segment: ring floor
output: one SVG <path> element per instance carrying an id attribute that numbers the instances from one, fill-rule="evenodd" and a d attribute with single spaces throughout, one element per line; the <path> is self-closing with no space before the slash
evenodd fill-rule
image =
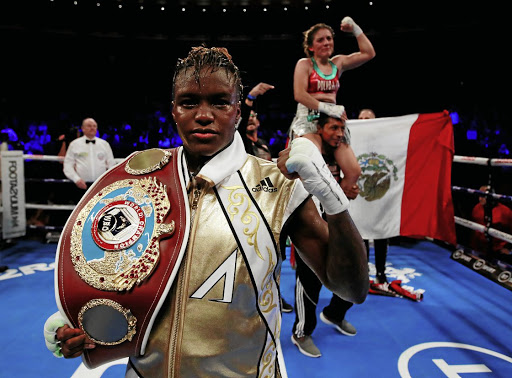
<path id="1" fill-rule="evenodd" d="M 355 337 L 344 336 L 319 320 L 312 338 L 323 354 L 319 359 L 303 356 L 290 341 L 291 330 L 295 316 L 294 312 L 284 314 L 281 335 L 282 348 L 288 377 L 414 377 L 472 377 L 512 377 L 512 329 L 510 320 L 512 315 L 512 292 L 451 259 L 449 251 L 430 241 L 418 241 L 389 246 L 386 274 L 389 280 L 400 279 L 403 285 L 424 290 L 424 301 L 416 302 L 407 299 L 370 295 L 363 304 L 352 307 L 346 317 L 359 331 Z M 78 359 L 56 359 L 46 349 L 43 337 L 43 325 L 47 317 L 56 311 L 53 286 L 55 243 L 47 244 L 37 240 L 17 239 L 14 244 L 0 251 L 0 265 L 6 265 L 10 268 L 0 275 L 1 330 L 0 377 L 124 377 L 123 363 L 87 371 Z M 284 298 L 293 304 L 295 273 L 287 259 L 282 266 L 281 288 Z M 330 299 L 330 293 L 323 287 L 317 311 L 318 315 Z M 373 249 L 370 256 L 370 274 L 373 274 Z"/>

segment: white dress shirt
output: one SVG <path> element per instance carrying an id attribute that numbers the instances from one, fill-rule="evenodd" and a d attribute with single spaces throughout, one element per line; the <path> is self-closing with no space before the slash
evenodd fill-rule
<path id="1" fill-rule="evenodd" d="M 100 138 L 91 139 L 95 143 L 87 143 L 88 138 L 82 136 L 72 141 L 69 145 L 64 159 L 63 170 L 66 177 L 75 183 L 81 179 L 87 182 L 93 182 L 106 171 L 116 164 L 111 147 L 108 142 Z"/>

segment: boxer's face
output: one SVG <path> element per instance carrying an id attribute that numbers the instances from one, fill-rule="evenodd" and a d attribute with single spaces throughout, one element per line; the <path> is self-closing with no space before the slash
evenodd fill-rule
<path id="1" fill-rule="evenodd" d="M 313 43 L 310 49 L 315 56 L 320 57 L 330 57 L 334 50 L 334 46 L 333 35 L 329 29 L 319 29 L 315 34 L 313 39 Z"/>
<path id="2" fill-rule="evenodd" d="M 202 70 L 198 81 L 192 71 L 182 71 L 176 79 L 174 100 L 172 113 L 185 149 L 191 158 L 201 160 L 206 157 L 211 157 L 223 149 L 233 141 L 235 130 L 235 126 L 240 116 L 240 105 L 238 101 L 238 95 L 234 81 L 229 73 L 222 69 L 212 72 L 211 68 L 207 67 Z"/>

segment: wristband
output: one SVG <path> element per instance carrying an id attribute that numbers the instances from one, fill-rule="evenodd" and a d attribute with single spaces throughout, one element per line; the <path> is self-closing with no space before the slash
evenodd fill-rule
<path id="1" fill-rule="evenodd" d="M 55 357 L 62 358 L 63 356 L 61 349 L 60 342 L 56 338 L 56 333 L 57 329 L 67 324 L 59 312 L 56 312 L 48 318 L 44 325 L 44 334 L 45 342 L 47 349 L 51 351 Z"/>
<path id="2" fill-rule="evenodd" d="M 246 96 L 247 98 L 248 99 L 252 101 L 253 101 L 257 98 L 254 96 L 253 97 L 250 93 Z"/>

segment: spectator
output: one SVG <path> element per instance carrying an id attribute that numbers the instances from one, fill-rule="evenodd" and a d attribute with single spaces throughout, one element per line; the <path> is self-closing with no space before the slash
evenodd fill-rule
<path id="1" fill-rule="evenodd" d="M 244 143 L 246 146 L 246 150 L 249 154 L 257 156 L 266 160 L 272 160 L 271 152 L 268 146 L 268 142 L 259 137 L 258 131 L 259 133 L 260 122 L 254 109 L 254 103 L 259 95 L 263 95 L 269 90 L 275 87 L 266 83 L 260 83 L 253 87 L 242 104 L 241 125 L 241 132 L 243 136 L 245 133 Z"/>
<path id="2" fill-rule="evenodd" d="M 490 227 L 512 235 L 512 210 L 508 207 L 500 203 L 491 197 L 479 196 L 479 201 L 474 207 L 472 211 L 472 217 L 473 221 L 486 226 L 488 225 L 488 216 L 492 216 L 492 221 Z M 503 240 L 492 237 L 487 238 L 485 234 L 478 231 L 474 231 L 472 236 L 471 245 L 474 250 L 485 253 L 489 252 L 492 254 L 491 258 L 495 258 L 512 263 L 511 244 Z M 486 185 L 480 187 L 480 191 L 489 193 L 490 187 Z"/>

